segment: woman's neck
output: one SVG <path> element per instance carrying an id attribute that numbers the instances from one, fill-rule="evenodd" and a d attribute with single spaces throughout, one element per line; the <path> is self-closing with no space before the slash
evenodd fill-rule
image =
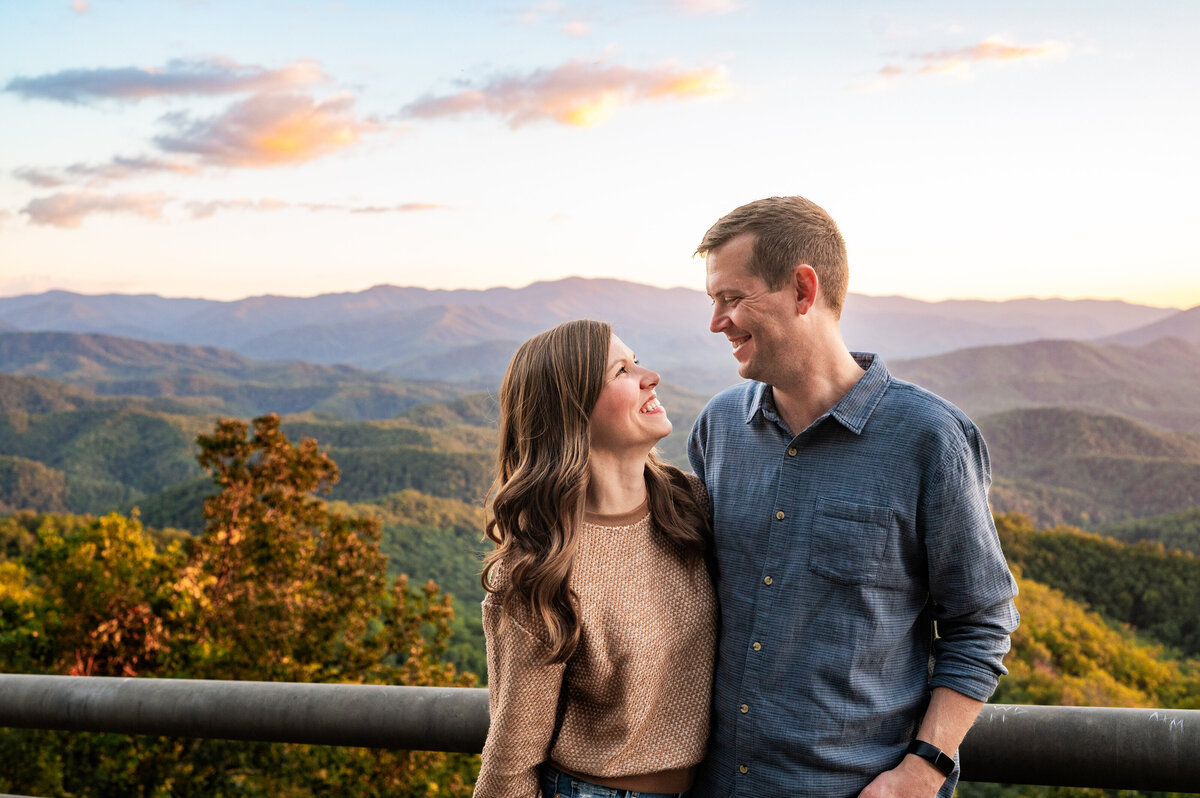
<path id="1" fill-rule="evenodd" d="M 615 515 L 627 513 L 639 507 L 648 498 L 645 476 L 646 453 L 635 456 L 620 456 L 593 451 L 589 460 L 589 481 L 585 504 L 586 512 L 603 515 Z"/>

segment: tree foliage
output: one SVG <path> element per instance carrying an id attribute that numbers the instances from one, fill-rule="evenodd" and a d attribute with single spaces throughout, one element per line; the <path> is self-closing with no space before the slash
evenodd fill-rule
<path id="1" fill-rule="evenodd" d="M 337 465 L 309 439 L 294 445 L 281 433 L 277 416 L 265 416 L 248 425 L 225 419 L 199 440 L 200 460 L 220 490 L 205 503 L 206 531 L 199 537 L 149 533 L 136 518 L 111 514 L 102 518 L 23 514 L 0 519 L 0 667 L 8 671 L 110 675 L 468 686 L 475 678 L 445 661 L 454 616 L 450 599 L 432 582 L 415 591 L 402 576 L 388 583 L 377 520 L 335 513 L 316 494 L 337 481 Z M 0 771 L 0 790 L 47 795 L 136 796 L 469 795 L 475 758 L 435 753 L 5 730 L 0 731 L 0 760 L 15 764 Z"/>
<path id="2" fill-rule="evenodd" d="M 997 526 L 1007 557 L 1028 578 L 1054 586 L 1067 596 L 1091 607 L 1114 621 L 1129 625 L 1161 642 L 1192 656 L 1200 655 L 1200 560 L 1195 555 L 1168 551 L 1159 543 L 1145 542 L 1131 545 L 1069 527 L 1039 530 L 1021 515 L 997 516 Z"/>

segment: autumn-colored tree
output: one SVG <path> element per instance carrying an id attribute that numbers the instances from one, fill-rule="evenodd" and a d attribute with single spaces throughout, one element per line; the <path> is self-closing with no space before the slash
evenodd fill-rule
<path id="1" fill-rule="evenodd" d="M 277 415 L 254 419 L 252 427 L 238 421 L 221 420 L 212 434 L 199 436 L 200 463 L 211 472 L 220 492 L 205 504 L 206 529 L 201 537 L 181 543 L 156 540 L 134 519 L 113 515 L 98 519 L 51 516 L 0 521 L 0 659 L 0 669 L 66 673 L 469 686 L 475 679 L 443 661 L 453 615 L 450 599 L 432 582 L 415 592 L 401 576 L 389 588 L 376 521 L 335 513 L 315 494 L 337 481 L 337 465 L 309 439 L 293 445 L 280 431 Z M 0 730 L 0 762 L 19 756 L 21 764 L 0 772 L 0 789 L 48 795 L 129 796 L 301 796 L 335 794 L 371 796 L 469 796 L 476 758 L 437 753 Z"/>

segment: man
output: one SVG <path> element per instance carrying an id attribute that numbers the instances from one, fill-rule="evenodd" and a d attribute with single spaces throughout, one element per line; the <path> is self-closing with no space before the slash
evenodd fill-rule
<path id="1" fill-rule="evenodd" d="M 718 394 L 701 413 L 689 437 L 689 459 L 710 492 L 714 515 L 721 622 L 711 740 L 695 792 L 699 796 L 950 796 L 958 780 L 957 748 L 1004 671 L 1001 661 L 1017 623 L 1015 584 L 1003 557 L 987 501 L 991 465 L 979 430 L 958 408 L 925 390 L 891 377 L 879 356 L 848 352 L 837 325 L 849 281 L 844 241 L 833 220 L 818 205 L 800 197 L 775 197 L 739 207 L 712 226 L 696 251 L 706 257 L 707 291 L 714 304 L 710 330 L 727 336 L 745 382 Z"/>

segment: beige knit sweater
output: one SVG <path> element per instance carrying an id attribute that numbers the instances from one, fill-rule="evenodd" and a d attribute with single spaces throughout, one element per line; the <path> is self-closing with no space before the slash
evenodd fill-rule
<path id="1" fill-rule="evenodd" d="M 620 516 L 587 515 L 569 583 L 579 598 L 582 638 L 567 664 L 545 664 L 548 649 L 545 629 L 527 612 L 510 614 L 502 634 L 500 605 L 489 592 L 482 605 L 486 637 L 491 719 L 474 798 L 538 798 L 537 766 L 548 759 L 575 774 L 610 779 L 692 767 L 703 758 L 708 732 L 717 614 L 713 589 L 704 563 L 681 564 L 654 529 L 646 503 L 636 511 Z M 693 491 L 707 507 L 703 485 L 692 477 Z M 556 721 L 561 711 L 561 726 L 555 736 Z"/>

